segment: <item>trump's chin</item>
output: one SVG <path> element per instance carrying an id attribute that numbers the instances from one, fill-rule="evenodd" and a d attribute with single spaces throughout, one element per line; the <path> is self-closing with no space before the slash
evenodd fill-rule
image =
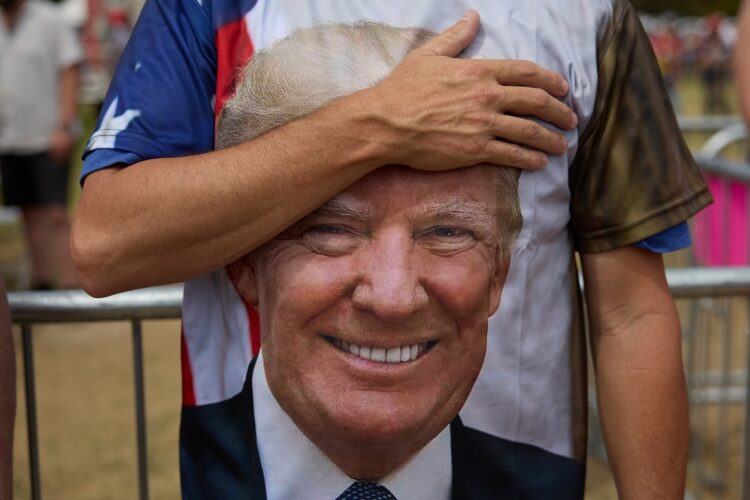
<path id="1" fill-rule="evenodd" d="M 330 408 L 327 417 L 318 420 L 326 424 L 306 426 L 298 424 L 305 434 L 340 468 L 352 478 L 363 480 L 375 480 L 385 477 L 405 463 L 444 429 L 457 413 L 465 398 L 440 405 L 421 405 L 412 398 L 370 392 L 356 395 Z"/>

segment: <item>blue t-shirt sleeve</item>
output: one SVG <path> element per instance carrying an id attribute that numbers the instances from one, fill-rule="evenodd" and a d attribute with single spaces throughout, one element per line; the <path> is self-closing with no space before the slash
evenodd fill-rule
<path id="1" fill-rule="evenodd" d="M 651 251 L 657 253 L 665 253 L 674 251 L 689 247 L 691 244 L 691 238 L 687 221 L 679 224 L 645 239 L 635 244 L 636 247 Z"/>
<path id="2" fill-rule="evenodd" d="M 129 164 L 150 158 L 180 156 L 208 151 L 213 148 L 214 134 L 214 113 L 213 106 L 216 82 L 216 51 L 211 15 L 211 2 L 192 0 L 148 0 L 145 5 L 119 63 L 103 105 L 96 128 L 83 154 L 84 163 L 81 180 L 94 171 L 118 164 Z"/>

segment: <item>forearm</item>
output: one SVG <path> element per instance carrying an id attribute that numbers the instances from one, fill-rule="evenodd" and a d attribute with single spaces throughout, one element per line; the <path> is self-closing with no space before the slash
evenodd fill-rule
<path id="1" fill-rule="evenodd" d="M 671 345 L 671 352 L 679 352 L 679 329 L 668 317 L 648 316 L 617 332 L 594 332 L 599 339 L 596 355 L 596 375 L 599 410 L 608 454 L 615 476 L 621 499 L 665 498 L 683 498 L 688 446 L 688 415 L 687 396 L 681 360 L 675 356 L 671 358 L 655 353 L 662 353 L 665 345 Z M 629 340 L 635 336 L 648 337 L 648 341 L 633 346 Z"/>
<path id="2" fill-rule="evenodd" d="M 12 467 L 14 423 L 16 399 L 15 394 L 15 355 L 13 345 L 13 340 L 10 325 L 10 316 L 5 291 L 5 285 L 0 278 L 0 498 L 12 498 Z"/>
<path id="3" fill-rule="evenodd" d="M 181 281 L 195 275 L 215 270 L 251 251 L 373 169 L 384 161 L 377 142 L 367 128 L 354 103 L 342 101 L 239 146 L 192 157 L 150 160 L 122 169 L 109 169 L 90 175 L 86 181 L 73 227 L 72 249 L 83 287 L 96 297 L 129 289 Z"/>
<path id="4" fill-rule="evenodd" d="M 627 249 L 640 256 L 614 265 L 609 263 L 597 272 L 586 271 L 586 288 L 600 417 L 609 459 L 613 469 L 620 499 L 670 498 L 683 498 L 688 450 L 688 405 L 681 353 L 680 329 L 675 307 L 663 276 L 660 256 L 636 249 Z"/>
<path id="5" fill-rule="evenodd" d="M 74 65 L 61 70 L 60 74 L 59 89 L 58 95 L 59 99 L 58 108 L 58 126 L 69 128 L 76 118 L 79 94 L 79 65 Z"/>

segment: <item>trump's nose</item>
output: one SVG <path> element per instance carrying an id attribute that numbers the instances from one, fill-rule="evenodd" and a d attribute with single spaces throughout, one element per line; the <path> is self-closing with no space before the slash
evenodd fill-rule
<path id="1" fill-rule="evenodd" d="M 394 231 L 389 234 L 383 234 L 373 240 L 361 257 L 358 272 L 359 279 L 354 289 L 352 298 L 355 308 L 368 310 L 385 320 L 398 320 L 418 311 L 427 305 L 429 298 L 423 284 L 422 270 L 414 244 L 410 234 L 400 234 Z"/>

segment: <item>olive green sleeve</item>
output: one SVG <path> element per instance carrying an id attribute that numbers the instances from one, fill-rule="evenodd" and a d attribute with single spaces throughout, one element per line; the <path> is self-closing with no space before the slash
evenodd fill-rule
<path id="1" fill-rule="evenodd" d="M 711 196 L 680 132 L 648 38 L 640 23 L 637 14 L 628 2 L 616 0 L 611 29 L 602 31 L 604 39 L 600 41 L 597 97 L 592 118 L 581 136 L 578 151 L 570 170 L 569 182 L 571 191 L 571 225 L 577 251 L 590 253 L 605 251 L 635 243 L 683 222 L 711 202 Z"/>

